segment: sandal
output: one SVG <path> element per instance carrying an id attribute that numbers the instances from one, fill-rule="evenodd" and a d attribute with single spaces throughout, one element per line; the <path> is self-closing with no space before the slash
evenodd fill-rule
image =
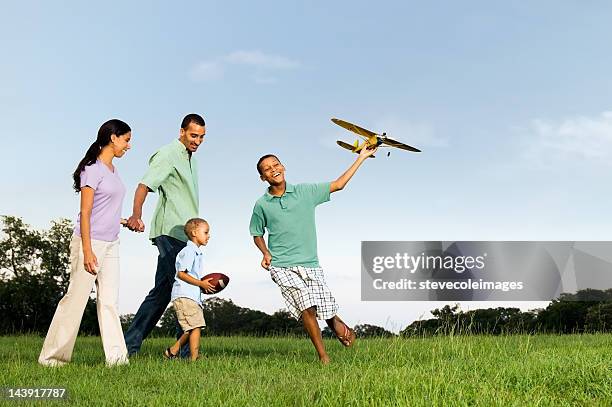
<path id="1" fill-rule="evenodd" d="M 173 354 L 170 349 L 172 348 L 167 348 L 164 352 L 163 354 L 164 358 L 169 360 L 174 359 L 176 359 L 178 355 L 177 354 Z"/>
<path id="2" fill-rule="evenodd" d="M 341 342 L 343 346 L 347 347 L 351 347 L 356 339 L 356 335 L 354 331 L 347 326 L 346 324 L 342 323 L 342 324 L 344 328 L 344 334 L 339 336 L 336 332 L 337 339 Z"/>

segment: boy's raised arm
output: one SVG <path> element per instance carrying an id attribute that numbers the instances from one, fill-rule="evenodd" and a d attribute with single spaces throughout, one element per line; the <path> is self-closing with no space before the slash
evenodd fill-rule
<path id="1" fill-rule="evenodd" d="M 364 147 L 360 152 L 358 157 L 354 163 L 337 179 L 331 182 L 330 187 L 330 192 L 332 193 L 343 189 L 361 165 L 367 158 L 375 153 L 378 147 L 371 148 L 369 147 Z"/>

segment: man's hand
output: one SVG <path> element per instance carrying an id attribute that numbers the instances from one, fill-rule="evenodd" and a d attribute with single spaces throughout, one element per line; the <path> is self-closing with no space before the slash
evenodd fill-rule
<path id="1" fill-rule="evenodd" d="M 272 258 L 271 254 L 268 252 L 266 253 L 265 253 L 261 262 L 261 265 L 264 269 L 269 270 Z"/>
<path id="2" fill-rule="evenodd" d="M 132 231 L 139 232 L 144 232 L 145 228 L 145 226 L 143 222 L 140 218 L 133 214 L 128 219 L 126 225 L 126 227 Z"/>
<path id="3" fill-rule="evenodd" d="M 136 189 L 134 196 L 134 202 L 133 206 L 132 215 L 128 218 L 126 226 L 132 231 L 139 232 L 144 232 L 145 228 L 144 223 L 141 218 L 142 212 L 142 208 L 145 201 L 147 195 L 150 190 L 145 184 L 139 183 Z"/>
<path id="4" fill-rule="evenodd" d="M 202 290 L 207 293 L 211 294 L 215 292 L 214 285 L 211 283 L 209 282 L 213 279 L 211 278 L 207 278 L 209 279 L 201 280 L 199 284 L 199 285 Z"/>

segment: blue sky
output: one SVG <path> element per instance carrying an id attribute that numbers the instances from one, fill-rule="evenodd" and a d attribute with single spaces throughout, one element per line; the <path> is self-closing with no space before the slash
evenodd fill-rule
<path id="1" fill-rule="evenodd" d="M 181 118 L 188 112 L 202 113 L 207 121 L 207 140 L 200 150 L 201 214 L 211 222 L 212 239 L 207 250 L 207 267 L 230 275 L 232 283 L 222 296 L 242 305 L 271 312 L 284 306 L 276 287 L 259 267 L 260 256 L 247 233 L 252 204 L 263 191 L 254 166 L 259 156 L 272 151 L 282 157 L 290 182 L 334 180 L 355 158 L 334 145 L 336 138 L 351 142 L 355 138 L 329 121 L 332 116 L 352 121 L 423 149 L 422 155 L 394 152 L 391 157 L 367 161 L 348 187 L 318 209 L 319 255 L 346 321 L 375 323 L 397 330 L 441 303 L 360 302 L 359 253 L 360 240 L 610 240 L 608 176 L 612 159 L 612 55 L 608 52 L 612 6 L 606 2 L 380 2 L 218 2 L 167 3 L 163 2 L 48 3 L 27 1 L 6 3 L 0 16 L 2 62 L 0 66 L 0 117 L 4 155 L 0 168 L 3 192 L 0 213 L 21 216 L 27 222 L 42 228 L 58 217 L 76 218 L 79 197 L 72 193 L 70 175 L 103 121 L 117 116 L 133 127 L 133 149 L 116 164 L 129 191 L 123 210 L 129 216 L 133 191 L 152 152 L 177 136 Z M 134 312 L 153 282 L 155 251 L 143 235 L 122 233 L 121 313 Z M 148 223 L 156 196 L 149 195 L 144 218 Z M 526 308 L 543 304 L 515 304 Z M 486 305 L 465 303 L 464 308 Z"/>

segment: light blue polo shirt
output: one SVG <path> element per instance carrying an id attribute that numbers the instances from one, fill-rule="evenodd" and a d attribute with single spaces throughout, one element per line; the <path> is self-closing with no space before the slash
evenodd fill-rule
<path id="1" fill-rule="evenodd" d="M 295 185 L 287 184 L 285 192 L 281 197 L 272 196 L 268 191 L 255 203 L 250 223 L 250 232 L 252 236 L 263 236 L 267 228 L 268 231 L 268 248 L 272 256 L 271 265 L 281 267 L 301 266 L 308 267 L 319 267 L 317 252 L 317 242 L 315 218 L 315 207 L 330 200 L 330 182 L 314 184 L 299 184 Z"/>
<path id="2" fill-rule="evenodd" d="M 185 271 L 193 277 L 199 280 L 204 276 L 203 267 L 203 254 L 200 248 L 189 239 L 185 248 L 180 251 L 176 258 L 175 267 L 176 271 Z M 175 274 L 175 280 L 172 288 L 171 301 L 173 301 L 177 298 L 182 297 L 192 299 L 202 306 L 201 297 L 201 291 L 200 287 L 188 283 L 180 279 Z"/>

